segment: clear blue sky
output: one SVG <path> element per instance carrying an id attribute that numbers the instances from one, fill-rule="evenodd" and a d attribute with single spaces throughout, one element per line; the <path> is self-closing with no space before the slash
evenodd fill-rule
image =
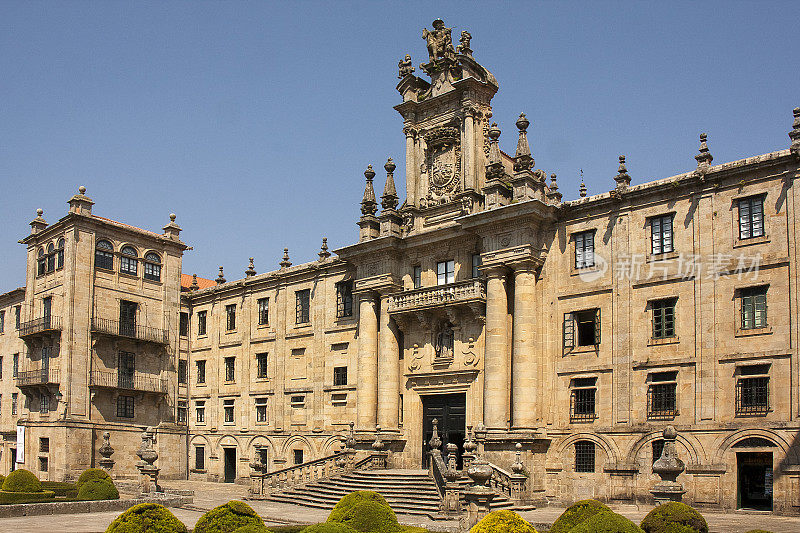
<path id="1" fill-rule="evenodd" d="M 496 75 L 501 88 L 494 100 L 494 116 L 503 131 L 501 148 L 514 152 L 516 116 L 523 110 L 532 122 L 529 137 L 537 166 L 557 174 L 566 199 L 576 198 L 581 167 L 591 194 L 612 189 L 618 154 L 626 154 L 634 184 L 692 170 L 700 132 L 707 131 L 715 164 L 788 147 L 792 108 L 800 104 L 800 73 L 797 63 L 800 2 L 478 2 L 474 3 L 394 2 L 30 2 L 1 0 L 0 5 L 0 180 L 4 197 L 0 215 L 0 292 L 24 284 L 25 249 L 17 243 L 40 206 L 51 224 L 66 213 L 68 198 L 83 184 L 96 203 L 95 213 L 159 232 L 174 211 L 186 242 L 195 248 L 185 254 L 184 272 L 213 278 L 222 264 L 229 280 L 242 277 L 249 257 L 254 255 L 258 272 L 275 269 L 285 246 L 295 263 L 315 259 L 323 235 L 333 248 L 355 242 L 365 165 L 376 165 L 379 193 L 385 176 L 381 167 L 389 155 L 397 161 L 398 190 L 404 188 L 404 140 L 401 117 L 391 108 L 401 100 L 395 89 L 398 59 L 410 52 L 416 66 L 427 56 L 421 30 L 439 16 L 459 35 L 462 28 L 470 30 L 475 58 Z"/>

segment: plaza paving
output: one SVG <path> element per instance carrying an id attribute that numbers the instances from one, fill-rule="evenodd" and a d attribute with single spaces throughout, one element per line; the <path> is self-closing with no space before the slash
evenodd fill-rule
<path id="1" fill-rule="evenodd" d="M 27 516 L 0 519 L 0 532 L 29 533 L 47 532 L 82 533 L 103 532 L 120 512 L 106 512 L 63 515 Z M 703 514 L 708 522 L 712 533 L 741 533 L 757 528 L 768 530 L 777 533 L 800 533 L 800 517 L 774 516 L 770 513 L 748 512 L 734 512 L 726 513 L 703 510 Z M 199 482 L 173 482 L 164 484 L 171 488 L 190 489 L 195 491 L 194 504 L 181 508 L 171 508 L 172 512 L 191 529 L 204 512 L 231 499 L 241 499 L 247 495 L 246 486 Z M 320 522 L 326 519 L 329 511 L 272 502 L 252 501 L 251 505 L 265 520 L 268 525 L 276 525 Z M 435 531 L 450 532 L 457 531 L 457 523 L 453 521 L 434 521 L 424 517 L 405 515 L 397 515 L 403 524 L 423 526 Z M 554 506 L 519 513 L 535 525 L 552 523 L 564 509 Z M 611 506 L 614 510 L 639 524 L 651 507 L 629 505 L 625 506 Z"/>

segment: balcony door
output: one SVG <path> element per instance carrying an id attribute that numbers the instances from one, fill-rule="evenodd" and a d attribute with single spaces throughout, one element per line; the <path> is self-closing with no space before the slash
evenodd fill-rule
<path id="1" fill-rule="evenodd" d="M 43 300 L 43 326 L 45 330 L 50 328 L 52 304 L 52 297 L 45 297 Z"/>
<path id="2" fill-rule="evenodd" d="M 136 329 L 136 319 L 137 303 L 123 300 L 120 303 L 120 319 L 119 317 L 120 336 L 135 337 Z"/>
<path id="3" fill-rule="evenodd" d="M 118 387 L 125 389 L 134 389 L 135 358 L 135 354 L 128 352 L 119 352 L 118 361 Z"/>

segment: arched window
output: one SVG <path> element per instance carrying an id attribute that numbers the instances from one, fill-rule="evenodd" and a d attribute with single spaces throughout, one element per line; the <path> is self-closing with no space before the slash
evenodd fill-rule
<path id="1" fill-rule="evenodd" d="M 113 262 L 113 246 L 108 240 L 101 240 L 96 243 L 95 262 L 95 267 L 104 269 L 113 270 L 114 267 Z"/>
<path id="2" fill-rule="evenodd" d="M 48 252 L 46 261 L 47 265 L 47 272 L 51 272 L 55 270 L 55 246 L 52 242 L 48 246 L 47 252 Z"/>
<path id="3" fill-rule="evenodd" d="M 120 264 L 120 272 L 135 275 L 137 274 L 137 266 L 138 262 L 136 250 L 130 246 L 124 246 L 121 251 Z"/>
<path id="4" fill-rule="evenodd" d="M 64 254 L 65 242 L 63 238 L 60 238 L 57 244 L 56 259 L 56 268 L 59 269 L 63 268 L 64 262 Z"/>
<path id="5" fill-rule="evenodd" d="M 144 278 L 155 281 L 160 281 L 161 273 L 161 261 L 159 255 L 153 252 L 150 252 L 145 255 L 144 270 Z"/>
<path id="6" fill-rule="evenodd" d="M 44 249 L 40 248 L 38 252 L 37 263 L 37 275 L 41 275 L 45 274 L 46 270 L 46 255 Z"/>
<path id="7" fill-rule="evenodd" d="M 575 472 L 595 472 L 595 444 L 591 441 L 582 440 L 575 442 Z"/>
<path id="8" fill-rule="evenodd" d="M 759 437 L 747 437 L 735 443 L 732 447 L 737 448 L 767 447 L 777 447 L 772 441 Z"/>

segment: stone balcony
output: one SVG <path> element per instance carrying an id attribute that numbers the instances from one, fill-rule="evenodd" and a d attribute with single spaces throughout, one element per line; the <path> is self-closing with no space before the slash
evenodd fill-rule
<path id="1" fill-rule="evenodd" d="M 92 333 L 129 338 L 141 341 L 164 345 L 169 344 L 169 332 L 163 329 L 139 325 L 134 322 L 94 317 L 91 323 Z"/>
<path id="2" fill-rule="evenodd" d="M 58 369 L 38 369 L 40 370 L 20 371 L 15 377 L 16 386 L 21 389 L 25 387 L 35 387 L 46 386 L 52 384 L 59 384 L 59 374 Z"/>
<path id="3" fill-rule="evenodd" d="M 134 372 L 130 373 L 114 371 L 101 371 L 97 370 L 90 373 L 90 387 L 148 392 L 162 394 L 166 394 L 168 385 L 167 380 L 157 375 Z"/>
<path id="4" fill-rule="evenodd" d="M 39 335 L 45 335 L 61 331 L 62 329 L 61 318 L 54 315 L 48 315 L 29 321 L 21 323 L 19 329 L 19 337 L 23 339 L 29 339 Z"/>
<path id="5" fill-rule="evenodd" d="M 469 309 L 476 317 L 483 317 L 486 299 L 486 287 L 485 280 L 477 278 L 467 280 L 444 285 L 415 289 L 394 294 L 389 298 L 388 311 L 397 319 L 407 314 L 420 316 L 427 315 L 445 314 L 450 317 L 451 322 L 455 322 L 455 316 L 459 308 Z"/>

